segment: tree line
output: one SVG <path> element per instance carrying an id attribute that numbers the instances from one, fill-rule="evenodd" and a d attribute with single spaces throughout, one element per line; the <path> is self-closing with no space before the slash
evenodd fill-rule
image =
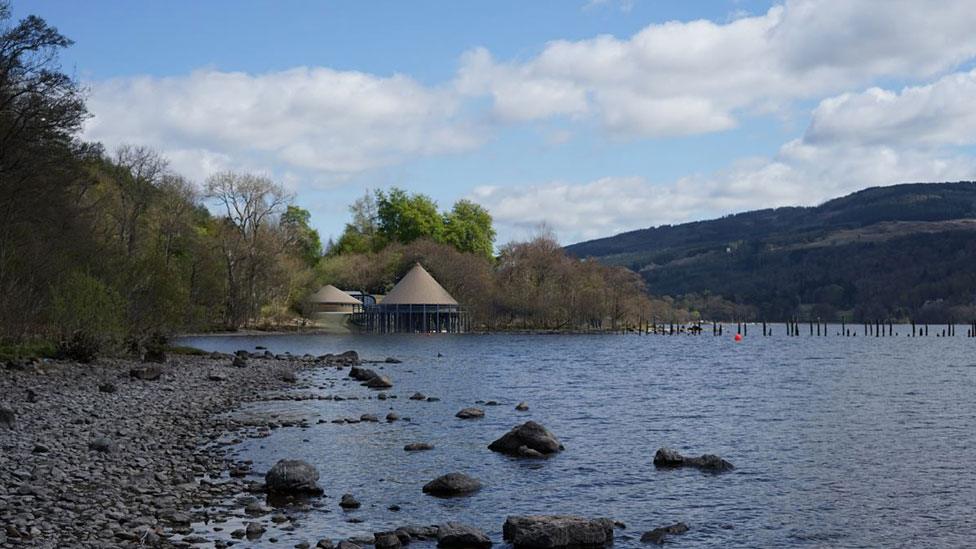
<path id="1" fill-rule="evenodd" d="M 0 0 L 0 344 L 40 339 L 96 345 L 123 344 L 136 348 L 160 334 L 295 323 L 303 313 L 306 297 L 323 283 L 378 293 L 387 292 L 414 261 L 421 261 L 474 315 L 477 325 L 489 329 L 617 329 L 654 315 L 679 321 L 689 315 L 669 300 L 648 298 L 643 281 L 632 271 L 568 257 L 550 233 L 495 249 L 495 232 L 489 212 L 471 201 L 459 200 L 443 213 L 431 198 L 396 188 L 369 193 L 351 205 L 351 219 L 336 241 L 323 244 L 308 215 L 281 184 L 261 175 L 231 172 L 215 174 L 199 186 L 175 171 L 161 153 L 140 145 L 123 145 L 111 150 L 79 137 L 88 114 L 83 88 L 60 68 L 57 56 L 73 42 L 35 15 L 12 22 L 9 4 Z"/>

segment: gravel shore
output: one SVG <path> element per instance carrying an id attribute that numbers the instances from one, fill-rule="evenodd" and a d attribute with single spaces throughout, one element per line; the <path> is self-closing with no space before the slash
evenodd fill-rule
<path id="1" fill-rule="evenodd" d="M 0 372 L 0 547 L 78 547 L 189 546 L 199 541 L 191 525 L 210 520 L 206 510 L 209 503 L 258 488 L 244 478 L 251 464 L 226 459 L 222 449 L 245 436 L 266 436 L 276 423 L 242 421 L 225 414 L 246 402 L 264 399 L 272 391 L 286 387 L 301 389 L 295 373 L 303 369 L 337 365 L 349 358 L 253 358 L 235 361 L 229 356 L 171 356 L 164 364 L 145 364 L 132 360 L 104 359 L 87 365 L 65 362 L 14 364 Z"/>

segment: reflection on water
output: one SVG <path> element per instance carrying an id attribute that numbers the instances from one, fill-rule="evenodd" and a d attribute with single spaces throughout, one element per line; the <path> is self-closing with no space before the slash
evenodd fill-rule
<path id="1" fill-rule="evenodd" d="M 304 374 L 321 393 L 361 397 L 357 400 L 313 400 L 258 404 L 283 416 L 308 418 L 311 427 L 277 429 L 268 438 L 248 440 L 235 447 L 235 456 L 254 460 L 256 472 L 266 471 L 278 458 L 303 458 L 319 468 L 328 499 L 304 513 L 295 537 L 279 536 L 282 541 L 360 536 L 406 524 L 433 524 L 450 519 L 481 527 L 498 542 L 506 514 L 563 513 L 613 517 L 629 527 L 618 533 L 617 546 L 637 547 L 641 532 L 682 520 L 692 529 L 673 542 L 688 546 L 899 546 L 922 542 L 928 546 L 966 546 L 976 534 L 974 452 L 976 446 L 975 339 L 931 338 L 748 337 L 737 345 L 731 337 L 589 336 L 404 336 L 290 336 L 186 338 L 179 343 L 223 352 L 265 346 L 275 353 L 318 354 L 355 349 L 365 358 L 399 357 L 404 363 L 375 365 L 394 380 L 396 400 L 365 399 L 371 393 L 332 368 Z M 521 461 L 487 451 L 488 443 L 527 418 L 539 421 L 559 436 L 567 450 L 546 461 Z M 691 454 L 716 453 L 737 465 L 733 473 L 712 476 L 693 470 L 655 470 L 653 452 L 663 445 Z M 421 486 L 438 475 L 459 470 L 481 479 L 486 487 L 470 497 L 443 500 L 422 495 Z M 334 424 L 330 420 L 370 413 L 383 418 L 391 409 L 411 422 Z M 459 409 L 492 399 L 500 406 L 484 406 L 486 418 L 465 421 L 453 417 Z M 364 504 L 358 511 L 340 511 L 337 499 L 350 492 Z M 433 451 L 406 453 L 404 444 L 423 441 L 435 444 Z M 441 399 L 437 403 L 407 400 L 416 390 Z M 531 407 L 527 413 L 513 409 L 523 399 Z"/>

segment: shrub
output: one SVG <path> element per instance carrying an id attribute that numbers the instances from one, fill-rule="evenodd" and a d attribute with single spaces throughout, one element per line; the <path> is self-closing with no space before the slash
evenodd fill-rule
<path id="1" fill-rule="evenodd" d="M 85 364 L 93 362 L 97 357 L 101 349 L 102 344 L 100 339 L 89 332 L 82 330 L 77 330 L 69 337 L 61 340 L 57 348 L 57 354 L 58 358 L 76 361 Z"/>

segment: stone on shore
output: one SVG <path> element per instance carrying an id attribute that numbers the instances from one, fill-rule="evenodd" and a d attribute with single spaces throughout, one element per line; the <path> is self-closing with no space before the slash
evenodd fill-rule
<path id="1" fill-rule="evenodd" d="M 664 543 L 665 538 L 669 535 L 682 534 L 688 531 L 690 529 L 685 523 L 679 522 L 669 526 L 656 528 L 643 534 L 640 540 L 645 543 L 652 543 L 660 545 Z"/>
<path id="2" fill-rule="evenodd" d="M 242 368 L 246 367 L 248 364 L 246 356 L 236 355 L 235 354 L 232 364 L 233 367 Z"/>
<path id="3" fill-rule="evenodd" d="M 729 462 L 716 455 L 704 454 L 698 457 L 687 457 L 670 448 L 659 448 L 655 454 L 653 462 L 656 467 L 661 468 L 668 468 L 691 467 L 700 469 L 709 472 L 721 472 L 733 470 L 734 466 Z"/>
<path id="4" fill-rule="evenodd" d="M 14 429 L 16 422 L 16 414 L 13 409 L 4 405 L 0 405 L 0 427 L 8 429 Z"/>
<path id="5" fill-rule="evenodd" d="M 521 425 L 515 427 L 510 431 L 490 444 L 488 448 L 493 451 L 515 456 L 524 456 L 525 452 L 519 450 L 524 447 L 543 455 L 549 455 L 565 449 L 555 435 L 539 424 L 533 421 L 529 421 Z"/>
<path id="6" fill-rule="evenodd" d="M 434 496 L 443 497 L 463 496 L 474 492 L 480 489 L 482 485 L 480 481 L 474 478 L 459 472 L 453 472 L 439 477 L 431 481 L 423 486 L 423 492 Z"/>
<path id="7" fill-rule="evenodd" d="M 413 452 L 431 450 L 435 447 L 433 444 L 421 442 L 416 443 L 410 443 L 404 446 L 404 450 L 408 452 Z"/>
<path id="8" fill-rule="evenodd" d="M 553 515 L 533 515 L 529 516 L 508 516 L 503 527 L 503 538 L 519 549 L 548 549 L 574 547 L 602 547 L 613 543 L 613 521 L 608 518 L 591 519 L 575 516 Z"/>
<path id="9" fill-rule="evenodd" d="M 484 532 L 476 528 L 456 522 L 449 522 L 438 526 L 437 538 L 438 542 L 437 547 L 447 549 L 488 549 L 493 544 Z"/>
<path id="10" fill-rule="evenodd" d="M 462 419 L 468 419 L 483 418 L 485 414 L 483 410 L 473 407 L 461 409 L 456 415 L 456 417 Z"/>
<path id="11" fill-rule="evenodd" d="M 110 453 L 117 450 L 117 445 L 112 440 L 105 437 L 97 437 L 89 443 L 89 448 L 90 450 L 102 453 Z"/>
<path id="12" fill-rule="evenodd" d="M 377 375 L 366 382 L 366 387 L 374 389 L 385 389 L 393 387 L 393 383 L 388 376 Z"/>
<path id="13" fill-rule="evenodd" d="M 265 477 L 266 486 L 269 493 L 280 495 L 323 495 L 323 490 L 318 484 L 319 474 L 315 467 L 301 460 L 283 460 L 277 462 L 268 472 Z"/>
<path id="14" fill-rule="evenodd" d="M 143 367 L 130 368 L 129 372 L 130 378 L 148 381 L 153 381 L 157 380 L 161 377 L 162 371 L 160 367 L 156 366 L 141 366 Z"/>

